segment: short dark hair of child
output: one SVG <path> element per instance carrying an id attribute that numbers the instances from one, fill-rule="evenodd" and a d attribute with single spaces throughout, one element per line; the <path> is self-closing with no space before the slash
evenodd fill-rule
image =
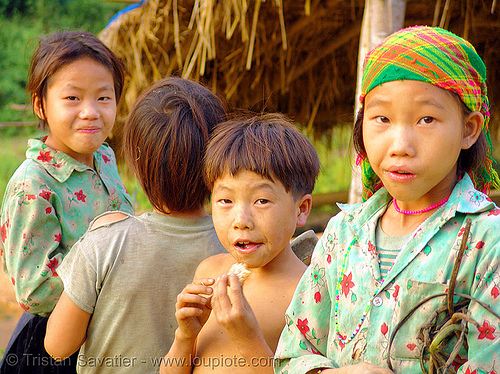
<path id="1" fill-rule="evenodd" d="M 281 114 L 274 113 L 253 116 L 249 118 L 234 119 L 221 124 L 217 128 L 207 148 L 205 159 L 204 174 L 205 180 L 210 189 L 213 189 L 214 182 L 224 174 L 236 175 L 241 170 L 251 171 L 272 181 L 278 180 L 283 184 L 287 192 L 291 191 L 296 199 L 305 194 L 312 193 L 320 168 L 320 164 L 316 150 L 307 137 L 298 131 L 288 118 Z"/>
<path id="2" fill-rule="evenodd" d="M 199 83 L 186 79 L 170 77 L 158 82 L 142 93 L 135 103 L 124 125 L 123 149 L 124 157 L 131 170 L 135 174 L 153 207 L 163 213 L 171 211 L 182 212 L 189 212 L 199 208 L 206 202 L 210 193 L 202 177 L 203 158 L 210 135 L 217 124 L 226 120 L 226 106 L 221 99 Z"/>
<path id="3" fill-rule="evenodd" d="M 123 64 L 113 52 L 107 47 L 94 35 L 86 31 L 68 31 L 51 34 L 45 37 L 40 37 L 37 45 L 31 59 L 28 77 L 27 90 L 31 96 L 31 102 L 33 103 L 36 97 L 40 99 L 42 112 L 44 112 L 44 101 L 47 91 L 48 79 L 56 73 L 61 68 L 67 64 L 85 57 L 90 58 L 100 63 L 110 71 L 113 77 L 117 104 L 120 99 L 124 82 L 124 68 Z M 44 129 L 47 124 L 45 120 L 39 118 L 39 127 Z"/>
<path id="4" fill-rule="evenodd" d="M 482 168 L 484 168 L 488 154 L 488 145 L 484 131 L 481 131 L 479 138 L 476 141 L 470 148 L 461 150 L 457 164 L 457 172 L 477 172 Z M 353 142 L 355 150 L 364 157 L 366 157 L 366 152 L 364 144 L 362 131 L 364 108 L 363 106 L 359 111 L 357 115 L 353 130 Z M 458 95 L 452 92 L 446 91 L 456 99 L 458 104 L 462 110 L 462 115 L 464 119 L 472 112 L 463 102 Z"/>

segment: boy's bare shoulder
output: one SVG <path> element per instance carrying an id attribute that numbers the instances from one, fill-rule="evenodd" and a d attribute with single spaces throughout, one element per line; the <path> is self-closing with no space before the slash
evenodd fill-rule
<path id="1" fill-rule="evenodd" d="M 129 217 L 130 215 L 126 213 L 120 212 L 106 212 L 96 218 L 91 224 L 90 229 L 93 229 L 97 227 L 115 222 L 120 221 Z"/>
<path id="2" fill-rule="evenodd" d="M 216 279 L 220 276 L 228 271 L 232 264 L 236 263 L 234 259 L 229 253 L 222 253 L 220 254 L 214 255 L 203 260 L 198 266 L 195 274 L 195 278 L 211 278 Z"/>

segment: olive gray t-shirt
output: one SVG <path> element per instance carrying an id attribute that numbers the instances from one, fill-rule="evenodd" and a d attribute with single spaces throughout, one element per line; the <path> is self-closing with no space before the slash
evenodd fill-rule
<path id="1" fill-rule="evenodd" d="M 92 314 L 87 331 L 87 339 L 81 348 L 77 364 L 77 373 L 151 373 L 158 372 L 160 361 L 170 348 L 177 325 L 174 313 L 177 296 L 187 284 L 191 283 L 198 264 L 207 257 L 226 251 L 216 236 L 211 217 L 191 219 L 171 217 L 151 211 L 140 216 L 132 216 L 90 229 L 75 244 L 57 270 L 63 281 L 65 291 L 71 300 L 81 309 Z"/>

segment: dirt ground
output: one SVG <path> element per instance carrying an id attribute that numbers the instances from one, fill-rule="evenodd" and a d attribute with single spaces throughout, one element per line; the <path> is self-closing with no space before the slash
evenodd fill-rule
<path id="1" fill-rule="evenodd" d="M 13 287 L 11 283 L 0 268 L 0 352 L 5 349 L 12 332 L 19 318 L 22 313 L 22 309 L 18 305 L 16 301 Z"/>

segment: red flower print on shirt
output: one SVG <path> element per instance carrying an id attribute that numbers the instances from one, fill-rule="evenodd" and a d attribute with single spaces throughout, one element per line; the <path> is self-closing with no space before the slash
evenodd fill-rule
<path id="1" fill-rule="evenodd" d="M 331 257 L 330 253 L 327 257 L 327 259 L 326 259 L 328 264 L 332 263 L 331 262 Z"/>
<path id="2" fill-rule="evenodd" d="M 110 162 L 111 161 L 107 156 L 103 154 L 102 157 L 103 161 L 106 163 Z"/>
<path id="3" fill-rule="evenodd" d="M 348 336 L 344 336 L 339 333 L 341 340 L 339 340 L 339 344 L 341 349 L 341 352 L 345 347 L 345 343 L 342 342 L 345 341 L 347 337 Z"/>
<path id="4" fill-rule="evenodd" d="M 1 234 L 1 238 L 3 243 L 5 243 L 6 237 L 7 237 L 6 224 L 2 225 L 0 230 Z"/>
<path id="5" fill-rule="evenodd" d="M 28 311 L 29 309 L 29 307 L 23 303 L 21 302 L 19 302 L 20 307 L 25 311 Z"/>
<path id="6" fill-rule="evenodd" d="M 480 333 L 479 337 L 478 338 L 479 340 L 485 338 L 490 340 L 494 340 L 495 338 L 493 334 L 495 330 L 495 329 L 492 325 L 491 327 L 487 321 L 484 321 L 482 326 L 479 327 L 478 330 Z"/>
<path id="7" fill-rule="evenodd" d="M 315 293 L 314 296 L 315 302 L 317 303 L 321 302 L 321 294 L 319 291 Z"/>
<path id="8" fill-rule="evenodd" d="M 396 301 L 399 294 L 400 287 L 399 285 L 395 285 L 395 290 L 392 295 L 393 296 Z"/>
<path id="9" fill-rule="evenodd" d="M 303 320 L 299 319 L 298 318 L 297 325 L 296 325 L 301 333 L 305 336 L 308 331 L 310 330 L 308 326 L 308 322 L 307 318 Z"/>
<path id="10" fill-rule="evenodd" d="M 37 159 L 42 161 L 43 162 L 50 162 L 52 160 L 52 156 L 50 156 L 50 152 L 44 152 L 40 151 L 38 156 Z"/>
<path id="11" fill-rule="evenodd" d="M 383 335 L 386 335 L 388 331 L 388 327 L 386 323 L 384 322 L 381 327 L 381 331 Z"/>
<path id="12" fill-rule="evenodd" d="M 497 286 L 494 286 L 491 291 L 491 294 L 495 299 L 499 296 L 500 292 L 500 291 Z M 3 236 L 2 237 L 3 239 Z"/>
<path id="13" fill-rule="evenodd" d="M 55 241 L 57 242 L 61 242 L 62 236 L 61 232 L 60 234 L 53 235 L 55 236 Z"/>
<path id="14" fill-rule="evenodd" d="M 477 250 L 478 249 L 481 249 L 484 245 L 485 243 L 483 241 L 479 241 L 476 245 Z"/>
<path id="15" fill-rule="evenodd" d="M 58 264 L 58 260 L 55 258 L 53 258 L 49 260 L 49 264 L 47 264 L 48 267 L 55 276 L 55 269 L 57 268 Z"/>
<path id="16" fill-rule="evenodd" d="M 50 214 L 52 212 L 52 208 L 51 207 L 47 207 L 49 208 L 46 208 L 46 214 Z"/>
<path id="17" fill-rule="evenodd" d="M 414 344 L 407 344 L 407 348 L 411 351 L 413 351 L 416 347 L 416 345 Z"/>
<path id="18" fill-rule="evenodd" d="M 491 215 L 495 216 L 500 215 L 500 209 L 496 208 L 498 209 L 493 209 L 489 211 L 488 216 L 493 216 Z"/>
<path id="19" fill-rule="evenodd" d="M 477 371 L 476 370 L 472 371 L 470 371 L 470 367 L 469 366 L 464 374 L 477 374 Z"/>
<path id="20" fill-rule="evenodd" d="M 51 194 L 51 192 L 50 191 L 43 191 L 38 195 L 41 197 L 47 200 L 48 202 Z"/>
<path id="21" fill-rule="evenodd" d="M 85 198 L 87 197 L 83 192 L 83 190 L 79 190 L 81 191 L 75 193 L 75 194 L 77 197 L 77 199 L 83 202 L 85 202 Z"/>
<path id="22" fill-rule="evenodd" d="M 33 194 L 28 194 L 27 196 L 28 202 L 29 200 L 33 200 L 37 197 Z"/>
<path id="23" fill-rule="evenodd" d="M 452 365 L 455 369 L 456 372 L 458 372 L 461 366 L 467 362 L 467 359 L 462 358 L 460 355 L 457 355 Z"/>
<path id="24" fill-rule="evenodd" d="M 352 272 L 347 275 L 347 277 L 344 273 L 343 278 L 341 284 L 342 288 L 342 292 L 346 298 L 350 291 L 355 285 L 352 281 Z"/>
<path id="25" fill-rule="evenodd" d="M 374 246 L 371 242 L 370 240 L 368 243 L 368 251 L 374 255 L 378 254 L 377 253 L 376 248 L 376 246 Z"/>

